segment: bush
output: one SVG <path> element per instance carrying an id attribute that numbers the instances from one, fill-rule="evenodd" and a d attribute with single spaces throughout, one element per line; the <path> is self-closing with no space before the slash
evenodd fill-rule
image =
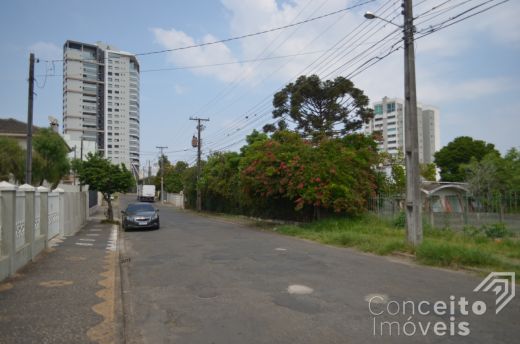
<path id="1" fill-rule="evenodd" d="M 465 236 L 474 237 L 479 237 L 483 234 L 483 230 L 480 228 L 470 225 L 465 225 L 463 229 L 463 233 Z"/>
<path id="2" fill-rule="evenodd" d="M 487 237 L 490 238 L 503 238 L 507 237 L 511 235 L 511 233 L 506 227 L 504 223 L 499 223 L 487 226 L 483 226 L 483 230 Z"/>
<path id="3" fill-rule="evenodd" d="M 400 228 L 404 228 L 406 225 L 406 215 L 404 211 L 403 211 L 398 214 L 398 215 L 395 219 L 393 224 L 395 225 L 393 226 Z"/>

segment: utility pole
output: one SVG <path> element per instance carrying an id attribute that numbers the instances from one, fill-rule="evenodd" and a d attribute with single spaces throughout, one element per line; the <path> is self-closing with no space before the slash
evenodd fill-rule
<path id="1" fill-rule="evenodd" d="M 151 164 L 149 159 L 148 162 L 148 173 L 147 184 L 150 184 L 151 172 Z"/>
<path id="2" fill-rule="evenodd" d="M 201 148 L 202 144 L 201 139 L 201 132 L 202 128 L 201 123 L 203 121 L 209 121 L 209 118 L 190 117 L 189 119 L 192 120 L 197 121 L 197 133 L 198 131 L 197 140 L 197 205 L 197 211 L 201 211 L 202 209 L 202 205 L 201 192 L 199 184 L 200 179 L 201 175 Z"/>
<path id="3" fill-rule="evenodd" d="M 419 245 L 422 241 L 423 237 L 421 211 L 422 206 L 421 201 L 418 141 L 418 130 L 417 107 L 415 66 L 414 39 L 413 10 L 412 0 L 403 0 L 404 30 L 404 45 L 405 97 L 405 150 L 407 182 L 406 195 L 406 212 L 407 234 L 408 242 L 415 246 Z"/>
<path id="4" fill-rule="evenodd" d="M 80 161 L 83 162 L 83 133 L 81 137 L 80 152 Z M 82 192 L 82 184 L 80 180 L 80 192 Z"/>
<path id="5" fill-rule="evenodd" d="M 404 122 L 405 128 L 406 190 L 406 220 L 407 238 L 408 242 L 414 246 L 418 245 L 422 242 L 423 236 L 421 210 L 422 205 L 421 201 L 420 180 L 419 155 L 418 129 L 417 108 L 416 83 L 415 68 L 414 35 L 415 29 L 413 22 L 412 0 L 403 0 L 402 7 L 403 8 L 404 24 L 400 26 L 369 11 L 364 14 L 364 18 L 371 19 L 376 18 L 403 29 L 404 52 L 405 116 Z"/>
<path id="6" fill-rule="evenodd" d="M 28 103 L 28 109 L 27 132 L 27 141 L 26 164 L 26 168 L 25 181 L 28 185 L 32 183 L 32 138 L 33 116 L 33 110 L 34 88 L 34 69 L 35 57 L 34 53 L 30 53 L 29 66 L 29 70 Z"/>
<path id="7" fill-rule="evenodd" d="M 77 145 L 74 145 L 73 150 L 74 148 L 74 160 L 76 160 L 77 156 Z M 73 174 L 73 184 L 75 187 L 76 183 L 76 173 L 74 169 Z"/>
<path id="8" fill-rule="evenodd" d="M 161 169 L 161 202 L 165 201 L 164 200 L 164 183 L 163 185 L 164 179 L 164 168 L 163 149 L 169 148 L 166 146 L 156 146 L 157 149 L 160 149 L 161 153 L 159 161 L 159 165 Z M 161 161 L 162 159 L 162 163 Z"/>

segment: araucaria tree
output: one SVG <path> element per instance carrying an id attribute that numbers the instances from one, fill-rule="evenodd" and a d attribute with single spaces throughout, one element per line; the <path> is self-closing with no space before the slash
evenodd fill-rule
<path id="1" fill-rule="evenodd" d="M 127 192 L 134 184 L 134 179 L 130 171 L 126 168 L 124 164 L 116 165 L 111 163 L 108 159 L 104 158 L 99 154 L 88 153 L 86 161 L 76 160 L 73 161 L 73 168 L 77 173 L 82 184 L 88 184 L 90 188 L 101 192 L 108 206 L 107 215 L 107 220 L 113 221 L 113 210 L 111 200 L 112 193 L 121 192 Z"/>
<path id="2" fill-rule="evenodd" d="M 286 116 L 289 116 L 291 120 L 296 126 L 295 130 L 307 138 L 312 138 L 315 142 L 324 137 L 338 137 L 355 131 L 361 127 L 363 123 L 373 117 L 373 110 L 368 108 L 369 98 L 349 80 L 343 77 L 338 77 L 333 80 L 322 81 L 316 74 L 309 76 L 301 76 L 293 83 L 287 85 L 273 96 L 273 118 L 278 119 L 277 124 L 269 124 L 263 127 L 265 132 L 273 132 L 277 130 L 283 130 L 287 128 Z"/>

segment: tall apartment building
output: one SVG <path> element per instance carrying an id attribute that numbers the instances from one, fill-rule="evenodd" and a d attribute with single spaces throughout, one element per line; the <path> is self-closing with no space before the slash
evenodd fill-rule
<path id="1" fill-rule="evenodd" d="M 405 133 L 404 116 L 404 101 L 401 99 L 384 97 L 382 101 L 374 103 L 374 110 L 375 116 L 364 127 L 365 134 L 371 134 L 377 131 L 381 133 L 381 140 L 378 146 L 379 150 L 395 155 L 400 151 L 404 152 Z M 439 110 L 433 107 L 418 104 L 417 114 L 418 118 L 419 154 L 419 159 L 420 163 L 431 163 L 434 159 L 434 154 L 440 147 Z"/>
<path id="2" fill-rule="evenodd" d="M 100 42 L 93 44 L 82 43 L 68 40 L 64 43 L 63 74 L 63 128 L 64 136 L 70 147 L 77 147 L 77 156 L 82 145 L 84 157 L 90 152 L 100 152 L 115 164 L 124 163 L 131 172 L 137 173 L 139 166 L 140 127 L 139 122 L 139 64 L 135 56 L 129 53 L 118 50 L 114 47 Z"/>

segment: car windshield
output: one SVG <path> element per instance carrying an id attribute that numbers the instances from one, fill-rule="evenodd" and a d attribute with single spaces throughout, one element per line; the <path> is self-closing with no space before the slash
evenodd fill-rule
<path id="1" fill-rule="evenodd" d="M 155 209 L 149 204 L 129 204 L 127 208 L 127 212 L 134 212 L 132 213 L 141 212 L 153 212 Z"/>

